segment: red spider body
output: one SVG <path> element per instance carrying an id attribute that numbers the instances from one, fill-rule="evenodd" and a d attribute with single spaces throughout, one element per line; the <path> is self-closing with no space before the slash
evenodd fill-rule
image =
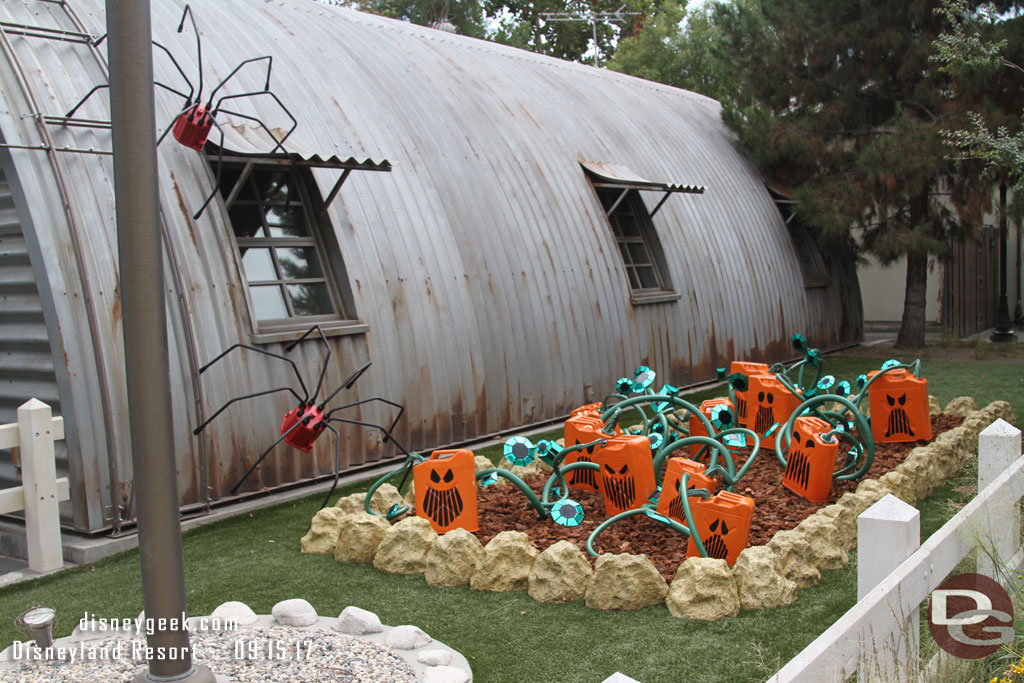
<path id="1" fill-rule="evenodd" d="M 197 103 L 188 110 L 179 115 L 173 124 L 172 133 L 175 139 L 185 146 L 199 151 L 203 150 L 213 125 L 213 119 L 207 108 L 202 103 Z"/>
<path id="2" fill-rule="evenodd" d="M 310 452 L 316 439 L 325 432 L 326 425 L 324 411 L 312 404 L 307 407 L 299 405 L 294 408 L 284 416 L 281 426 L 281 434 L 285 434 L 289 429 L 293 430 L 283 438 L 290 445 L 305 452 Z M 306 424 L 295 425 L 308 417 L 310 419 Z"/>

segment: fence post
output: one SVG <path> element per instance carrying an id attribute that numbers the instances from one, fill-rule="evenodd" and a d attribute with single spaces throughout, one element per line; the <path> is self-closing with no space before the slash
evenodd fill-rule
<path id="1" fill-rule="evenodd" d="M 1001 582 L 1000 569 L 1004 572 L 1017 570 L 1009 566 L 1020 545 L 1020 522 L 1016 504 L 1006 504 L 999 506 L 994 505 L 989 509 L 977 561 L 977 572 Z M 979 435 L 978 478 L 978 493 L 982 491 L 1021 455 L 1021 431 L 1000 418 L 983 430 Z"/>
<path id="2" fill-rule="evenodd" d="M 858 517 L 858 601 L 862 599 L 920 546 L 920 511 L 891 494 L 887 494 Z M 858 680 L 865 681 L 883 680 L 892 681 L 909 679 L 916 669 L 919 650 L 919 609 L 914 609 L 909 615 L 894 614 L 890 629 L 879 632 L 866 634 L 861 649 Z"/>
<path id="3" fill-rule="evenodd" d="M 63 566 L 53 432 L 52 414 L 49 406 L 34 398 L 17 408 L 21 452 L 26 536 L 29 568 L 34 571 L 45 572 L 57 569 Z"/>

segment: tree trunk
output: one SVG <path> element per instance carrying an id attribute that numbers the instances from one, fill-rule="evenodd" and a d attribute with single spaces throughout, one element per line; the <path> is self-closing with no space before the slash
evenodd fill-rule
<path id="1" fill-rule="evenodd" d="M 895 347 L 902 349 L 917 349 L 925 347 L 925 326 L 928 252 L 908 252 L 906 259 L 906 278 L 904 308 L 901 325 Z"/>

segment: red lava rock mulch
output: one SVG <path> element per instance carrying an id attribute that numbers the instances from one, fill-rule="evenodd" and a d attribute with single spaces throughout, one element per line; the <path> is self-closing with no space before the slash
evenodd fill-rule
<path id="1" fill-rule="evenodd" d="M 606 517 L 600 493 L 572 489 L 570 497 L 582 505 L 587 517 L 578 527 L 563 527 L 548 519 L 540 519 L 517 486 L 509 485 L 489 486 L 480 490 L 478 500 L 480 528 L 476 535 L 484 545 L 501 531 L 514 530 L 527 532 L 533 545 L 541 551 L 560 540 L 570 540 L 584 551 L 587 538 Z M 755 505 L 748 546 L 765 545 L 777 531 L 792 528 L 815 511 L 835 502 L 846 492 L 855 490 L 860 481 L 834 481 L 829 498 L 824 503 L 813 503 L 798 496 L 782 485 L 783 469 L 772 449 L 764 449 L 733 491 L 755 498 Z M 683 535 L 641 514 L 618 522 L 605 529 L 595 543 L 595 550 L 604 553 L 646 554 L 668 582 L 672 579 L 679 564 L 685 559 L 687 542 Z M 929 442 L 876 444 L 874 463 L 864 478 L 876 479 L 899 465 L 911 450 Z M 931 418 L 934 436 L 958 426 L 963 421 L 962 417 L 942 414 Z M 539 496 L 547 477 L 533 476 L 524 480 Z M 742 459 L 737 458 L 736 467 L 742 466 Z"/>

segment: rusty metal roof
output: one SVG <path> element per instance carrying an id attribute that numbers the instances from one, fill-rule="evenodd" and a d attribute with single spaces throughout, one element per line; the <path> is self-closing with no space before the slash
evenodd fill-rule
<path id="1" fill-rule="evenodd" d="M 556 418 L 582 402 L 601 399 L 621 376 L 646 363 L 677 387 L 709 378 L 729 359 L 771 359 L 787 354 L 789 335 L 799 330 L 821 348 L 860 338 L 860 300 L 853 266 L 834 257 L 831 286 L 805 289 L 790 236 L 756 169 L 735 150 L 717 103 L 703 96 L 600 69 L 306 0 L 222 0 L 193 4 L 203 45 L 205 83 L 222 80 L 246 58 L 273 55 L 272 89 L 299 121 L 287 144 L 297 162 L 393 166 L 392 173 L 353 173 L 323 215 L 358 318 L 332 344 L 331 386 L 369 359 L 374 365 L 341 401 L 383 395 L 407 404 L 398 437 L 409 448 L 424 449 Z M 73 487 L 69 524 L 88 532 L 118 524 L 117 516 L 130 516 L 131 493 L 110 156 L 110 129 L 70 125 L 58 120 L 91 88 L 106 81 L 105 45 L 95 50 L 81 37 L 104 33 L 104 0 L 4 0 L 0 8 L 0 126 L 22 194 L 14 196 L 27 238 L 37 244 L 31 267 L 52 315 L 51 351 L 67 381 L 59 396 L 63 411 L 76 413 L 68 464 Z M 190 217 L 214 187 L 207 157 L 167 137 L 158 148 L 178 473 L 183 506 L 218 499 L 272 440 L 289 401 L 278 393 L 227 410 L 197 439 L 190 430 L 232 396 L 287 384 L 289 368 L 258 354 L 237 352 L 200 379 L 196 369 L 232 344 L 258 342 L 249 315 L 240 262 L 223 205 L 215 201 L 198 221 Z M 634 304 L 614 235 L 580 159 L 602 161 L 604 178 L 665 189 L 706 187 L 704 194 L 677 193 L 653 220 L 677 299 Z M 333 472 L 334 444 L 325 437 L 308 456 L 281 446 L 262 464 L 252 490 L 322 477 Z M 199 67 L 191 31 L 176 32 L 185 0 L 152 0 L 152 31 L 194 81 Z M 349 470 L 394 454 L 376 435 L 355 427 L 342 430 L 344 465 Z M 239 98 L 231 108 L 285 131 L 291 122 L 265 98 Z M 319 343 L 302 343 L 290 355 L 306 374 L 317 373 L 324 353 Z M 264 74 L 248 66 L 224 89 L 232 95 L 262 89 Z M 160 88 L 156 97 L 161 130 L 185 107 L 180 98 Z M 76 115 L 91 121 L 110 120 L 106 97 L 97 93 Z M 181 76 L 165 56 L 156 54 L 155 76 L 181 87 Z M 310 172 L 325 197 L 339 173 L 315 167 Z M 362 406 L 362 419 L 388 420 L 387 408 Z M 0 330 L 0 342 L 17 343 L 14 327 Z M 250 140 L 255 153 L 273 149 Z M 282 343 L 262 347 L 283 354 Z"/>

